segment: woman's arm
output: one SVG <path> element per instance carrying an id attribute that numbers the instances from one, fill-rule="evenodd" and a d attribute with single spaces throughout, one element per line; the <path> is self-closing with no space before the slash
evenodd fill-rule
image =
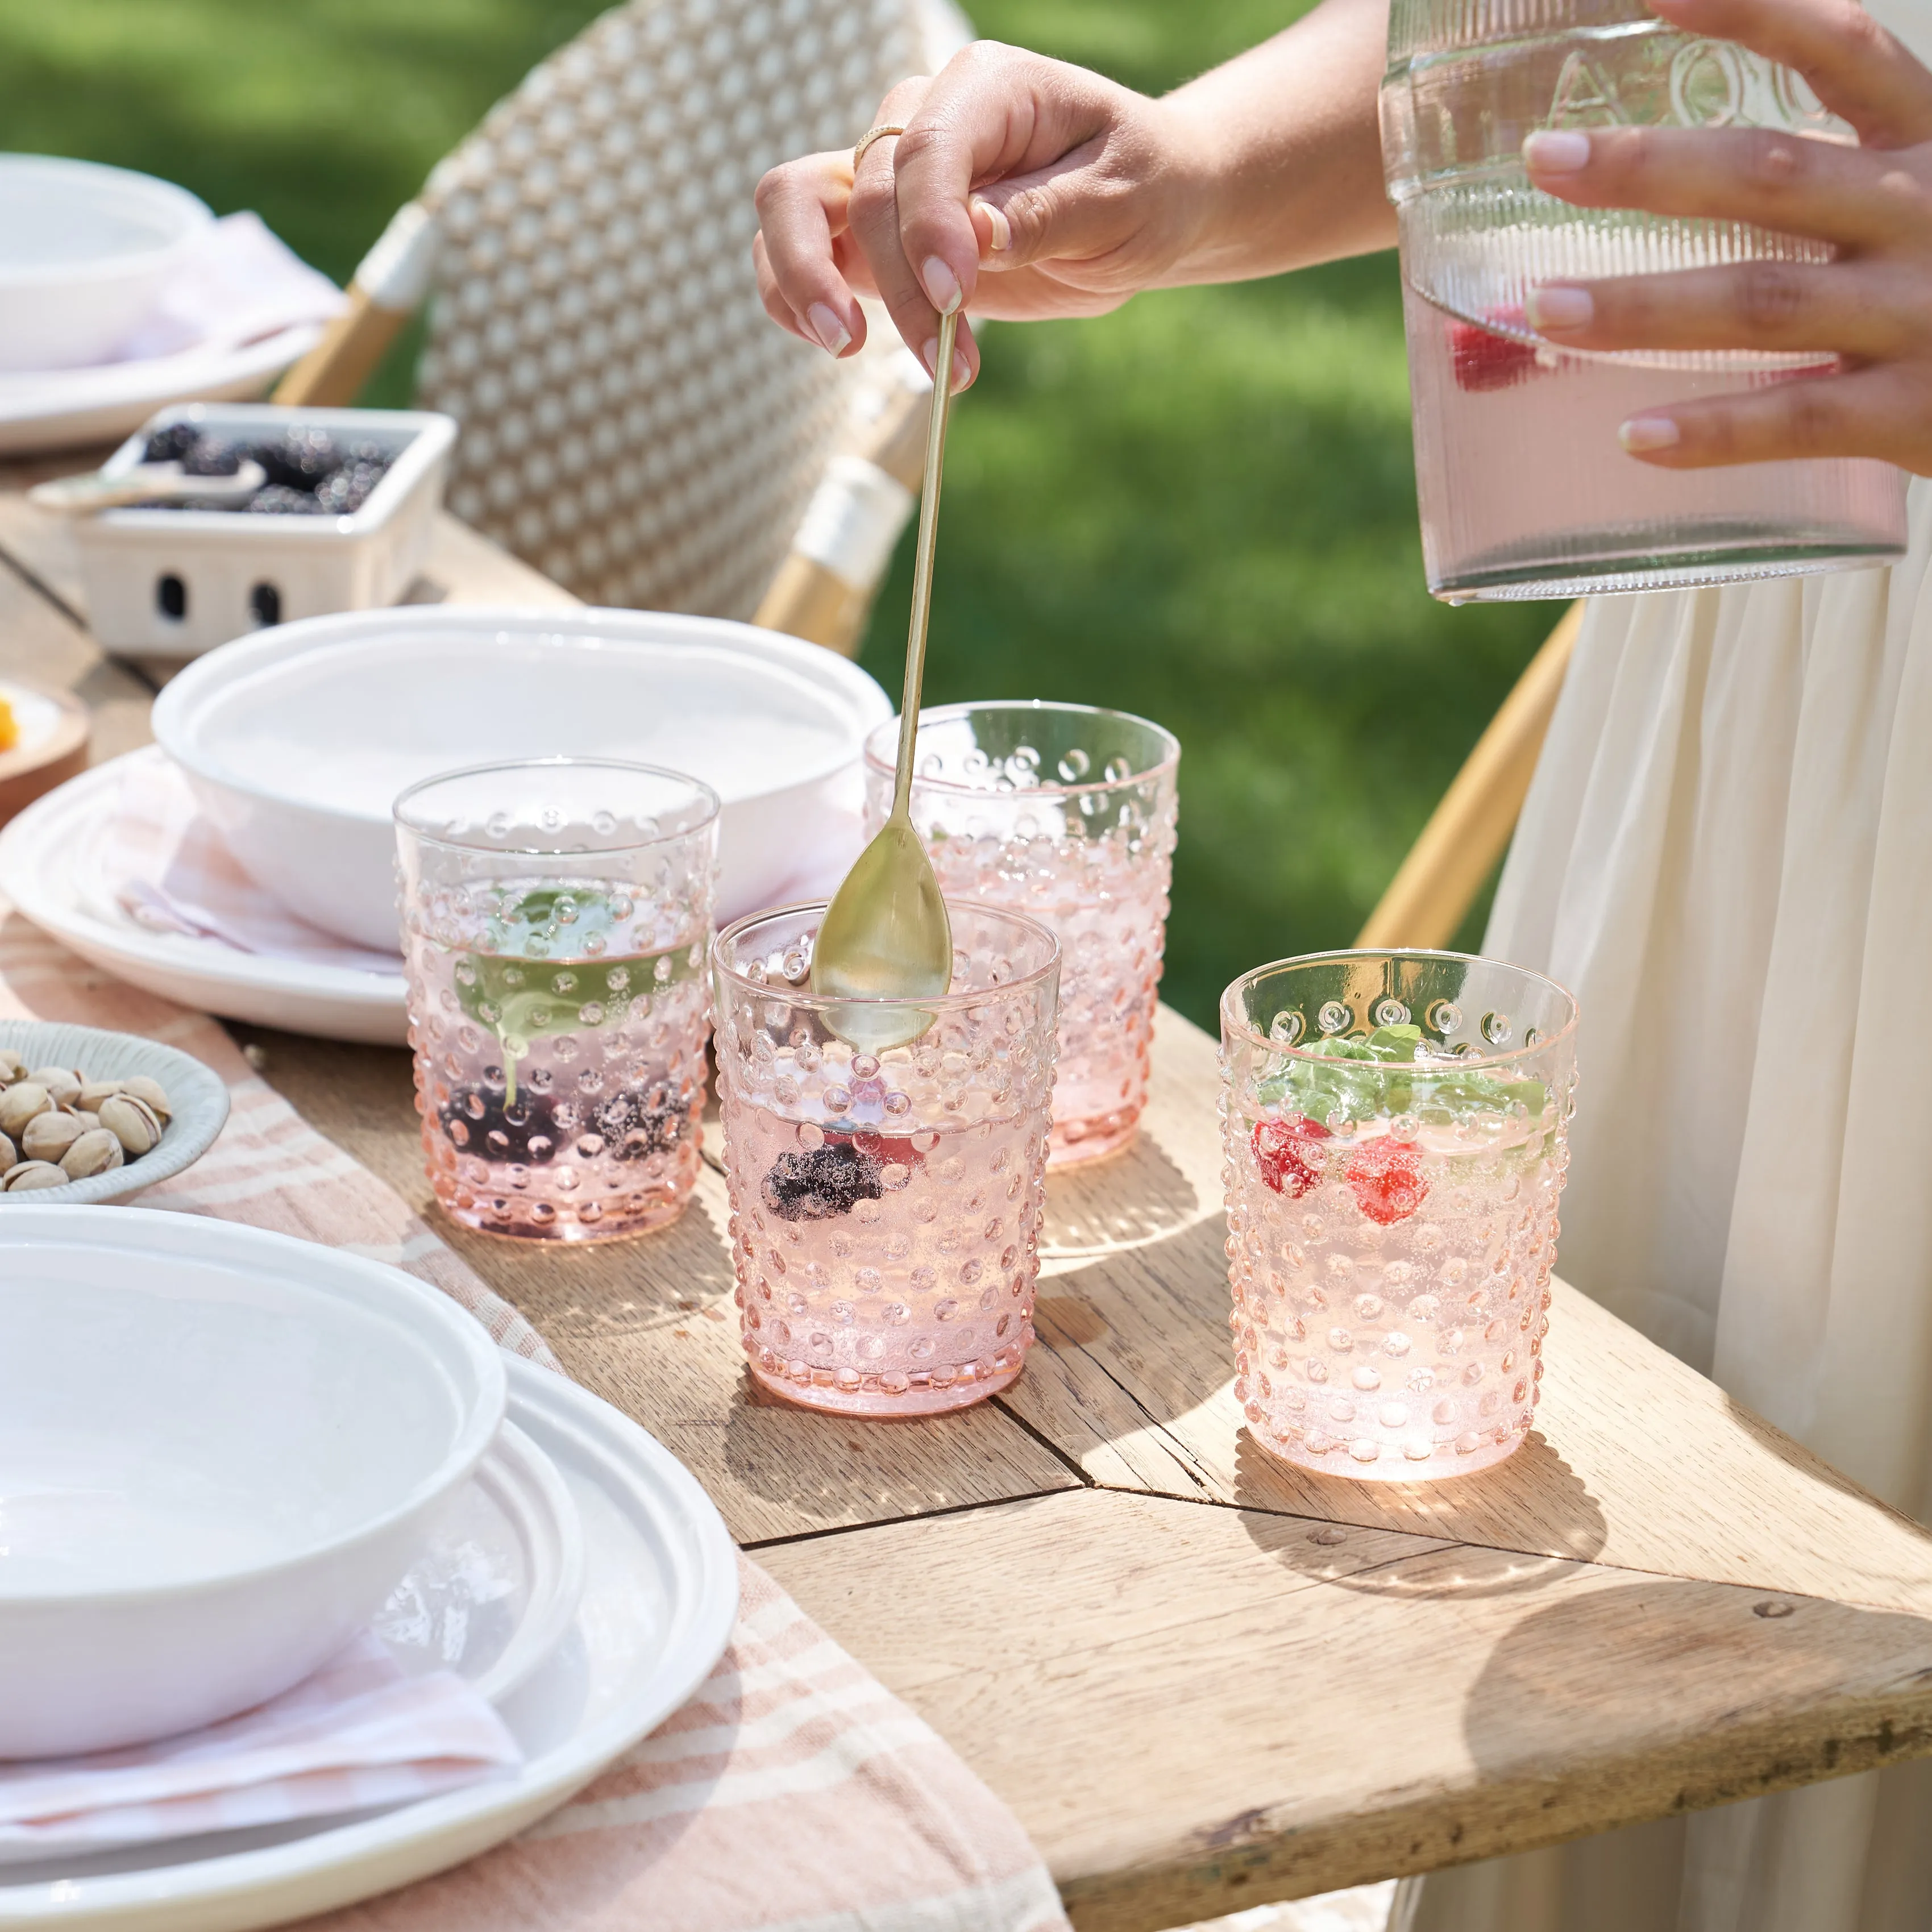
<path id="1" fill-rule="evenodd" d="M 905 81 L 886 96 L 876 119 L 907 130 L 870 148 L 854 180 L 847 152 L 814 154 L 771 171 L 758 190 L 761 230 L 754 246 L 761 292 L 773 319 L 806 339 L 843 355 L 865 338 L 857 293 L 878 295 L 906 342 L 930 363 L 939 310 L 963 299 L 978 314 L 1006 318 L 1101 314 L 1146 287 L 1245 278 L 1388 245 L 1394 229 L 1382 192 L 1375 104 L 1386 33 L 1386 0 L 1328 0 L 1292 28 L 1158 100 L 1077 68 L 992 42 L 966 48 L 934 79 Z M 977 350 L 962 329 L 958 378 L 976 374 Z"/>

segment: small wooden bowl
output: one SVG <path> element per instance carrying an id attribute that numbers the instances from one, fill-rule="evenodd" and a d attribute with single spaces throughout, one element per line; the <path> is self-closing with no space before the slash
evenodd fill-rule
<path id="1" fill-rule="evenodd" d="M 0 824 L 3 824 L 37 799 L 86 769 L 92 722 L 86 706 L 69 692 L 43 688 L 12 680 L 0 679 L 0 698 L 9 701 L 22 729 L 22 742 L 10 751 L 0 752 Z"/>

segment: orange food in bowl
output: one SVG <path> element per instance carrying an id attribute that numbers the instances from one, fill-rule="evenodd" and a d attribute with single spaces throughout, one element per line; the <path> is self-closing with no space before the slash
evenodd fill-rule
<path id="1" fill-rule="evenodd" d="M 0 754 L 11 750 L 17 746 L 20 738 L 20 728 L 10 705 L 4 697 L 0 697 Z"/>

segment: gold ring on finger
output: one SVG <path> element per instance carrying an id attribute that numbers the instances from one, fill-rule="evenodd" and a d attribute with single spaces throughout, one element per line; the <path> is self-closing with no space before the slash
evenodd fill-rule
<path id="1" fill-rule="evenodd" d="M 872 128 L 865 134 L 853 150 L 851 166 L 855 174 L 866 154 L 874 143 L 886 137 L 902 135 L 906 129 L 902 124 L 880 124 Z"/>

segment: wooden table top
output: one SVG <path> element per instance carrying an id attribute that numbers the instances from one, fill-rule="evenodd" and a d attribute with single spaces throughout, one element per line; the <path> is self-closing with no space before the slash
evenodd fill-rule
<path id="1" fill-rule="evenodd" d="M 671 1228 L 608 1248 L 550 1250 L 470 1234 L 437 1216 L 422 1168 L 406 1054 L 236 1027 L 274 1084 L 319 1130 L 392 1184 L 548 1338 L 572 1373 L 649 1427 L 698 1474 L 738 1538 L 828 1630 L 937 1727 L 1014 1810 L 1046 1858 L 1082 1932 L 1151 1932 L 1246 1906 L 1518 1850 L 1932 1752 L 1932 1540 L 1576 1292 L 1558 1284 L 1537 1432 L 1496 1470 L 1426 1486 L 1307 1476 L 1258 1450 L 1232 1396 L 1213 1042 L 1169 1012 L 1156 1034 L 1152 1100 L 1139 1141 L 1109 1162 L 1049 1180 L 1036 1346 L 1018 1383 L 976 1410 L 916 1423 L 868 1423 L 796 1411 L 760 1396 L 741 1369 L 716 1130 L 694 1203 Z M 153 679 L 104 659 L 88 637 L 62 538 L 14 496 L 0 495 L 0 670 L 76 689 L 98 708 L 97 757 L 142 742 Z M 424 596 L 564 604 L 566 595 L 445 518 Z"/>

